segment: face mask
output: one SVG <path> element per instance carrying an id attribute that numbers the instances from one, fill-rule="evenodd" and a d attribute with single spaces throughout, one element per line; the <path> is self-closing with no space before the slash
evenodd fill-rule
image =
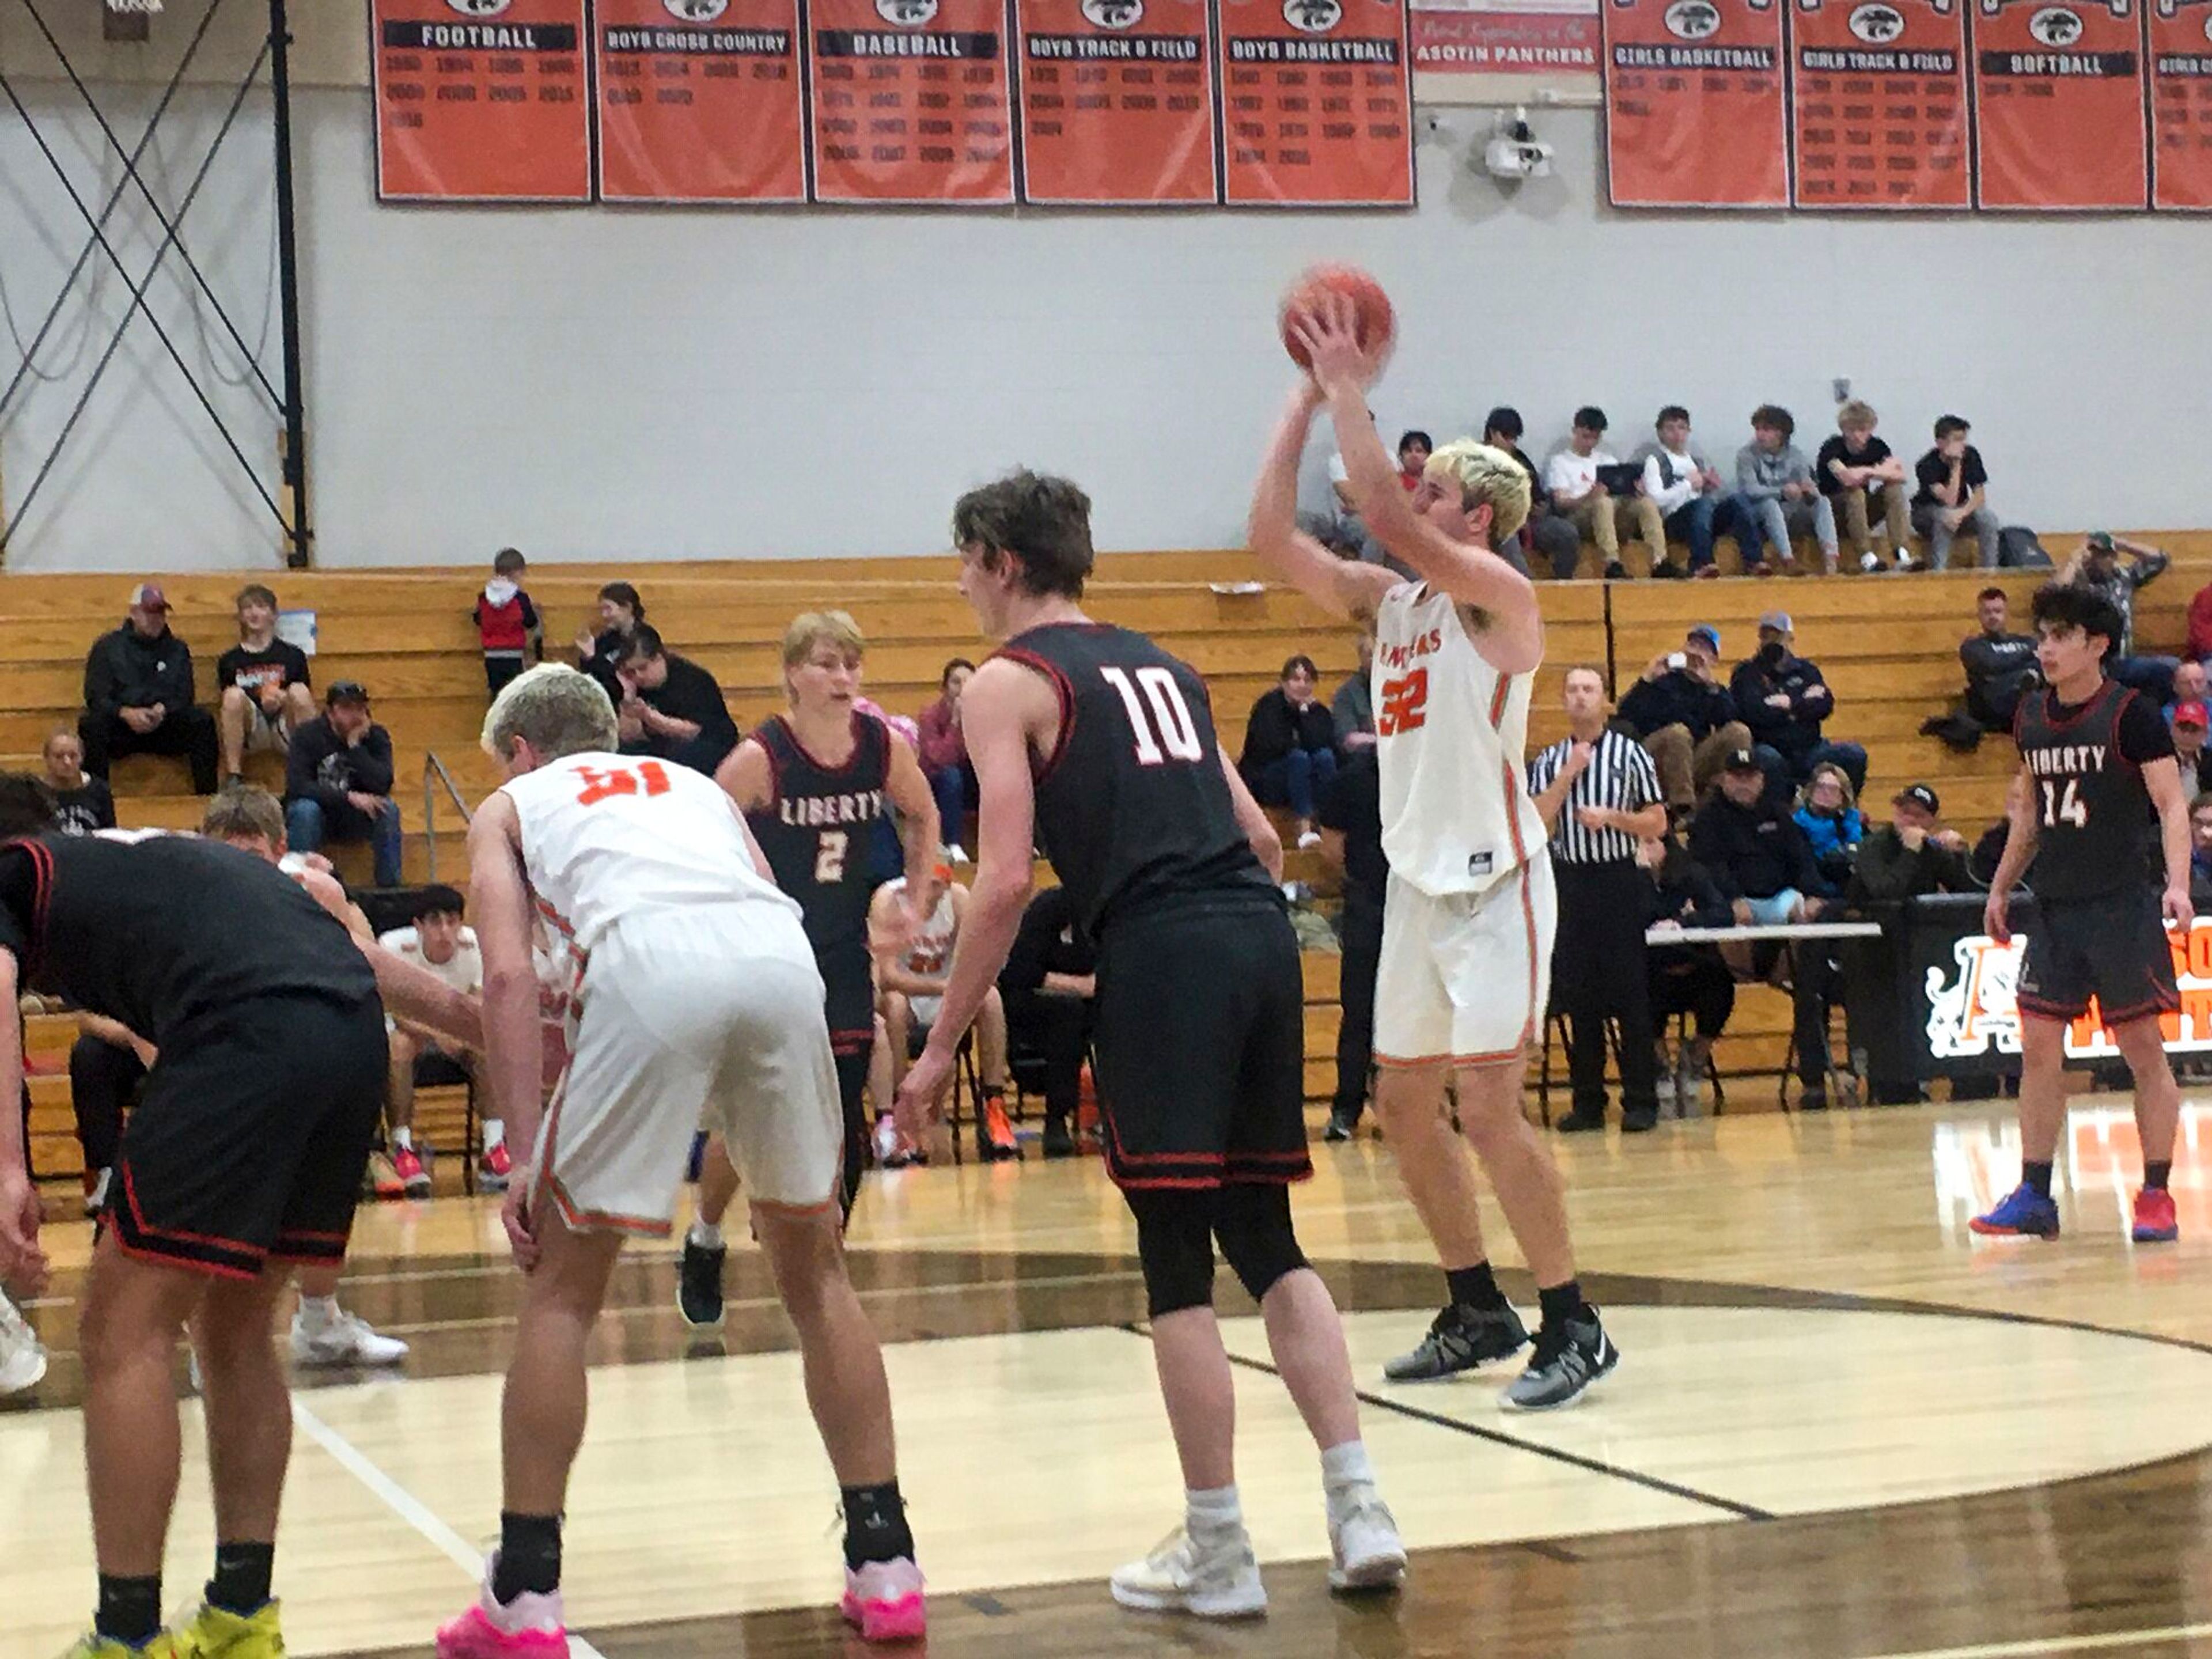
<path id="1" fill-rule="evenodd" d="M 1768 642 L 1761 647 L 1759 653 L 1760 660 L 1770 668 L 1779 665 L 1786 653 L 1786 647 L 1783 642 L 1777 641 Z"/>

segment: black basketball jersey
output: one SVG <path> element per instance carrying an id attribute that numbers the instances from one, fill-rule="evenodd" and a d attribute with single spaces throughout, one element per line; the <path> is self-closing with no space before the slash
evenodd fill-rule
<path id="1" fill-rule="evenodd" d="M 2106 678 L 2087 702 L 2069 708 L 2047 686 L 2022 698 L 2015 714 L 2014 737 L 2030 777 L 2039 840 L 2028 884 L 2039 896 L 2060 900 L 2096 896 L 2143 885 L 2160 866 L 2157 818 L 2141 769 L 2147 762 L 2173 753 L 2170 735 L 2157 709 L 2127 687 Z"/>
<path id="2" fill-rule="evenodd" d="M 349 1006 L 377 997 L 373 969 L 345 928 L 275 866 L 241 850 L 194 837 L 153 836 L 132 841 L 57 834 L 0 845 L 0 945 L 16 956 L 21 983 L 116 1020 L 159 1047 L 178 1026 L 199 1013 L 264 994 L 310 994 Z"/>
<path id="3" fill-rule="evenodd" d="M 1111 921 L 1171 900 L 1202 901 L 1208 896 L 1280 901 L 1237 819 L 1218 748 L 1207 692 L 1198 673 L 1141 635 L 1108 624 L 1046 624 L 1016 637 L 999 653 L 1047 676 L 1058 690 L 1062 712 L 1057 745 L 1049 755 L 1034 757 L 1038 837 L 1062 883 L 1071 890 L 1081 927 L 1094 939 Z"/>
<path id="4" fill-rule="evenodd" d="M 854 749 L 844 765 L 832 768 L 809 755 L 783 716 L 770 717 L 753 734 L 767 752 L 773 776 L 772 799 L 766 808 L 747 816 L 779 885 L 800 904 L 805 933 L 825 974 L 834 964 L 867 960 L 867 914 L 873 888 L 868 843 L 886 813 L 891 733 L 881 720 L 857 711 L 853 714 Z"/>

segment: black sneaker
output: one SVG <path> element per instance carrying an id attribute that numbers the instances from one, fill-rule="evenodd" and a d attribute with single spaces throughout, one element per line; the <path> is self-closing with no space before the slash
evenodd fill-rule
<path id="1" fill-rule="evenodd" d="M 1396 1382 L 1437 1380 L 1513 1356 L 1529 1340 L 1523 1323 L 1510 1305 L 1501 1304 L 1493 1309 L 1478 1309 L 1459 1304 L 1449 1305 L 1436 1317 L 1423 1340 L 1413 1351 L 1385 1363 L 1385 1379 Z"/>
<path id="2" fill-rule="evenodd" d="M 1798 1102 L 1798 1109 L 1802 1111 L 1826 1111 L 1830 1104 L 1825 1088 L 1814 1088 L 1803 1091 Z"/>
<path id="3" fill-rule="evenodd" d="M 1044 1127 L 1042 1141 L 1042 1156 L 1048 1160 L 1062 1159 L 1074 1156 L 1076 1152 L 1075 1142 L 1064 1120 L 1048 1119 Z"/>
<path id="4" fill-rule="evenodd" d="M 1651 1132 L 1656 1129 L 1659 1119 L 1656 1107 L 1650 1110 L 1629 1112 L 1624 1111 L 1621 1121 L 1621 1129 L 1626 1133 L 1638 1133 Z"/>
<path id="5" fill-rule="evenodd" d="M 1626 578 L 1627 573 L 1625 566 L 1620 559 L 1616 558 L 1608 562 L 1605 566 L 1603 574 L 1607 579 L 1618 580 Z"/>
<path id="6" fill-rule="evenodd" d="M 1586 1113 L 1578 1109 L 1569 1112 L 1556 1121 L 1553 1126 L 1558 1133 L 1569 1133 L 1601 1131 L 1605 1126 L 1605 1119 L 1601 1113 Z"/>
<path id="7" fill-rule="evenodd" d="M 677 1304 L 685 1323 L 694 1328 L 718 1327 L 725 1317 L 722 1276 L 727 1247 L 705 1247 L 696 1243 L 687 1235 L 683 1243 Z"/>
<path id="8" fill-rule="evenodd" d="M 1654 579 L 1665 580 L 1687 580 L 1688 574 L 1686 570 L 1669 559 L 1656 562 L 1652 567 L 1651 574 Z"/>
<path id="9" fill-rule="evenodd" d="M 1351 1140 L 1355 1133 L 1356 1120 L 1350 1119 L 1333 1110 L 1323 1133 L 1324 1142 L 1340 1143 Z"/>
<path id="10" fill-rule="evenodd" d="M 1581 1316 L 1568 1318 L 1557 1330 L 1548 1326 L 1540 1332 L 1529 1364 L 1501 1396 L 1502 1403 L 1511 1409 L 1528 1411 L 1555 1409 L 1572 1403 L 1593 1383 L 1616 1366 L 1620 1356 L 1601 1326 L 1596 1309 L 1586 1305 Z"/>

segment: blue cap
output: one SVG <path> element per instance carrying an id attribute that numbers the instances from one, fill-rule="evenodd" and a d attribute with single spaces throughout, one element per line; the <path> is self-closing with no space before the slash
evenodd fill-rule
<path id="1" fill-rule="evenodd" d="M 1708 645 L 1716 657 L 1720 653 L 1722 639 L 1719 630 L 1710 623 L 1700 623 L 1690 629 L 1686 635 L 1686 639 L 1701 639 Z"/>

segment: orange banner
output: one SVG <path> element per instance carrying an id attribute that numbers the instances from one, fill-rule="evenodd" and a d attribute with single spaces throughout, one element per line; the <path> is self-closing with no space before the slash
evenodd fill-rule
<path id="1" fill-rule="evenodd" d="M 1795 123 L 1794 200 L 1803 208 L 1964 209 L 1972 205 L 1966 26 L 1960 0 L 1798 0 L 1790 15 L 1790 56 Z"/>
<path id="2" fill-rule="evenodd" d="M 2147 204 L 2149 179 L 2144 108 L 2142 27 L 2135 0 L 1978 0 L 1972 27 L 1978 158 L 1976 200 L 1982 208 L 2045 210 L 2142 209 Z"/>
<path id="3" fill-rule="evenodd" d="M 1006 49 L 1005 0 L 811 0 L 808 9 L 813 108 L 811 140 L 816 198 L 823 202 L 1008 204 L 1014 200 L 1011 95 Z"/>
<path id="4" fill-rule="evenodd" d="M 371 0 L 373 94 L 376 109 L 378 194 L 384 200 L 588 201 L 591 198 L 590 111 L 585 58 L 586 0 L 511 0 L 495 9 L 479 3 L 462 9 L 441 0 Z"/>
<path id="5" fill-rule="evenodd" d="M 1224 89 L 1225 199 L 1231 205 L 1411 205 L 1414 199 L 1411 88 L 1404 0 L 1218 0 L 1218 52 Z"/>
<path id="6" fill-rule="evenodd" d="M 2148 15 L 2154 131 L 2154 206 L 2166 210 L 2200 210 L 2212 209 L 2212 10 L 2200 0 L 2154 0 Z"/>
<path id="7" fill-rule="evenodd" d="M 616 202 L 802 202 L 806 199 L 798 0 L 593 0 L 593 42 L 599 99 L 599 190 L 602 200 Z"/>
<path id="8" fill-rule="evenodd" d="M 1608 0 L 1601 7 L 1609 200 L 1617 207 L 1785 207 L 1790 204 L 1782 9 L 1778 0 Z"/>
<path id="9" fill-rule="evenodd" d="M 1212 87 L 1206 0 L 1014 0 L 1020 46 L 1024 199 L 1032 203 L 1122 205 L 1183 203 L 1212 204 L 1217 199 Z"/>

